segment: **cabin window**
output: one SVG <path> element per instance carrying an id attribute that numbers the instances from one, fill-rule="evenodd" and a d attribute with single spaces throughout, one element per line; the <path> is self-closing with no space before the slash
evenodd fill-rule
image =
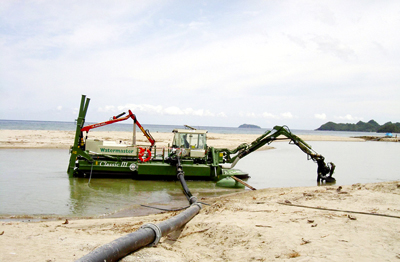
<path id="1" fill-rule="evenodd" d="M 174 145 L 178 147 L 184 148 L 199 149 L 204 149 L 205 145 L 205 134 L 176 133 L 174 137 L 173 144 Z"/>
<path id="2" fill-rule="evenodd" d="M 197 149 L 205 149 L 205 147 L 206 135 L 204 134 L 198 134 L 198 142 Z"/>

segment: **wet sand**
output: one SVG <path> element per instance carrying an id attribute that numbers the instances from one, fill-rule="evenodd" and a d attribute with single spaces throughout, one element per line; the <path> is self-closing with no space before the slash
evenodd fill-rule
<path id="1" fill-rule="evenodd" d="M 201 199 L 211 205 L 203 207 L 199 214 L 180 230 L 162 238 L 157 247 L 146 247 L 128 256 L 120 261 L 290 261 L 397 261 L 400 257 L 400 181 L 369 184 L 357 184 L 340 188 L 337 186 L 286 188 L 274 188 L 243 192 L 221 197 Z M 0 261 L 73 261 L 85 255 L 98 247 L 136 230 L 145 223 L 158 223 L 177 214 L 177 212 L 166 213 L 139 217 L 69 220 L 65 224 L 65 218 L 55 221 L 25 223 L 21 222 L 0 222 Z"/>

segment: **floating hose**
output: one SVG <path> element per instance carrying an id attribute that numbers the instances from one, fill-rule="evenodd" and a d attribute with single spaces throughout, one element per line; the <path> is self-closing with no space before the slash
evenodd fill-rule
<path id="1" fill-rule="evenodd" d="M 177 162 L 176 165 L 177 173 L 177 177 L 182 185 L 183 191 L 188 200 L 190 204 L 196 203 L 197 202 L 197 198 L 191 194 L 191 193 L 184 178 L 184 172 L 181 165 L 179 156 L 177 155 L 176 154 L 176 158 Z"/>

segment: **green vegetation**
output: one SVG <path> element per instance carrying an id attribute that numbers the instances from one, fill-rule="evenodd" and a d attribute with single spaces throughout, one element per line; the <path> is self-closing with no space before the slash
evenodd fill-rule
<path id="1" fill-rule="evenodd" d="M 260 126 L 248 124 L 243 124 L 238 127 L 240 128 L 262 128 Z"/>
<path id="2" fill-rule="evenodd" d="M 389 132 L 396 133 L 400 133 L 400 123 L 398 122 L 396 123 L 388 122 L 379 128 L 377 132 L 381 132 L 384 133 Z"/>
<path id="3" fill-rule="evenodd" d="M 360 121 L 355 124 L 347 123 L 339 123 L 339 124 L 332 122 L 328 122 L 322 125 L 317 129 L 315 130 L 344 131 L 351 131 L 370 132 L 387 133 L 385 132 L 400 133 L 400 122 L 395 123 L 389 122 L 388 122 L 381 126 L 376 121 L 372 120 L 371 120 L 367 122 Z"/>

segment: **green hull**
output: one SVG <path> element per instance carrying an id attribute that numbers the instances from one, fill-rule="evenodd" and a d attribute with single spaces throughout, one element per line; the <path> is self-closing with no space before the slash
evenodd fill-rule
<path id="1" fill-rule="evenodd" d="M 94 160 L 92 164 L 85 160 L 77 160 L 75 171 L 73 176 L 78 177 L 128 177 L 134 179 L 159 180 L 176 180 L 176 166 L 165 162 L 161 160 L 152 160 L 148 162 L 126 161 Z M 185 173 L 185 177 L 188 179 L 197 180 L 208 180 L 217 181 L 230 176 L 234 175 L 240 178 L 247 178 L 248 174 L 236 169 L 224 170 L 219 167 L 212 167 L 211 165 L 203 164 L 195 164 L 190 161 L 182 161 L 181 165 Z"/>
<path id="2" fill-rule="evenodd" d="M 83 133 L 86 114 L 90 100 L 84 96 L 82 96 L 78 118 L 74 143 L 70 152 L 70 159 L 67 171 L 70 177 L 106 177 L 110 178 L 125 177 L 135 179 L 158 180 L 177 180 L 177 168 L 176 164 L 171 156 L 176 152 L 177 148 L 169 148 L 157 149 L 156 146 L 148 148 L 139 146 L 105 142 L 101 140 L 89 139 Z M 243 171 L 233 169 L 227 170 L 221 168 L 222 155 L 213 148 L 206 149 L 205 147 L 197 150 L 179 149 L 181 154 L 180 161 L 186 179 L 197 180 L 205 180 L 218 181 L 222 179 L 233 175 L 239 178 L 247 178 L 248 174 L 241 172 Z M 200 138 L 204 136 L 206 131 L 192 131 L 191 137 L 197 137 L 201 142 Z M 148 152 L 148 157 L 141 153 Z"/>
<path id="3" fill-rule="evenodd" d="M 153 179 L 163 179 L 167 180 L 172 179 L 176 179 L 176 166 L 164 162 L 160 160 L 159 161 L 155 160 L 143 163 L 135 161 L 123 161 L 95 160 L 92 164 L 84 160 L 80 160 L 77 164 L 78 168 L 74 176 L 84 176 L 86 177 L 91 175 L 96 176 L 104 176 L 108 177 L 119 176 L 127 176 L 131 178 L 146 179 L 152 180 Z M 215 176 L 215 172 L 211 172 L 212 170 L 210 166 L 205 164 L 182 163 L 186 178 L 191 178 L 205 180 L 218 180 L 218 174 L 221 174 L 220 168 L 216 168 L 217 172 L 217 176 Z"/>
<path id="4" fill-rule="evenodd" d="M 220 180 L 215 184 L 220 187 L 231 188 L 244 188 L 246 187 L 242 184 L 233 179 L 233 178 L 228 177 Z"/>

